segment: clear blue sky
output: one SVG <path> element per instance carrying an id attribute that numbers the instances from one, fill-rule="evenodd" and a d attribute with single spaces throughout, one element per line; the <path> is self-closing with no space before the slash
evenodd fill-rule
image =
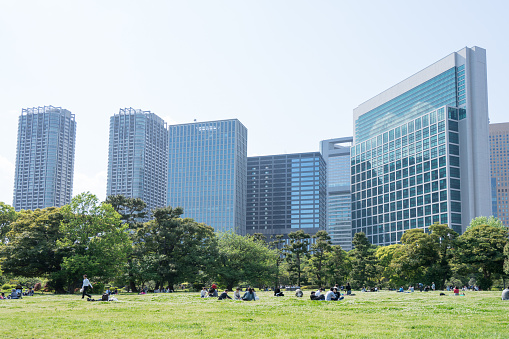
<path id="1" fill-rule="evenodd" d="M 490 118 L 492 122 L 508 121 L 507 109 L 503 103 L 508 94 L 509 26 L 507 1 L 263 1 L 51 1 L 0 0 L 0 141 L 0 201 L 12 204 L 17 123 L 22 108 L 49 105 L 65 107 L 76 115 L 77 133 L 74 185 L 74 194 L 88 190 L 105 199 L 109 118 L 123 106 L 152 111 L 170 123 L 238 118 L 248 129 L 248 155 L 255 155 L 319 151 L 319 140 L 352 135 L 352 111 L 359 104 L 443 57 L 466 46 L 480 46 L 487 50 Z"/>

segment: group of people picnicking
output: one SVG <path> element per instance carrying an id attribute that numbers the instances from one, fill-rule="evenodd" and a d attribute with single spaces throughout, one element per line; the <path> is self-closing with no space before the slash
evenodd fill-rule
<path id="1" fill-rule="evenodd" d="M 6 296 L 3 292 L 0 295 L 0 300 L 9 299 L 22 299 L 24 295 L 25 296 L 33 296 L 34 294 L 34 289 L 30 287 L 29 287 L 27 291 L 23 291 L 23 286 L 19 285 L 17 286 L 11 290 L 11 293 Z"/>
<path id="2" fill-rule="evenodd" d="M 237 300 L 250 301 L 259 300 L 259 298 L 256 294 L 253 288 L 249 287 L 245 290 L 242 296 L 242 290 L 239 288 L 236 289 L 233 294 L 233 298 L 228 295 L 228 290 L 226 289 L 220 294 L 218 293 L 218 289 L 216 284 L 212 284 L 209 290 L 205 287 L 202 288 L 200 295 L 201 298 L 218 298 L 218 300 Z"/>

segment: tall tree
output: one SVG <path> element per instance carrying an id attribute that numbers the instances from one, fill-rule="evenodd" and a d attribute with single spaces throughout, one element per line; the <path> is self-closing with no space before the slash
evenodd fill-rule
<path id="1" fill-rule="evenodd" d="M 301 278 L 305 262 L 309 257 L 309 240 L 311 236 L 300 229 L 299 231 L 289 233 L 288 236 L 289 240 L 289 244 L 284 247 L 285 253 L 285 259 L 288 264 L 288 271 L 290 275 L 297 279 L 297 285 L 301 287 Z"/>
<path id="2" fill-rule="evenodd" d="M 155 271 L 145 270 L 145 275 L 150 274 L 157 276 L 156 282 L 159 287 L 167 284 L 171 287 L 178 282 L 196 278 L 200 271 L 210 271 L 217 254 L 217 246 L 213 228 L 196 222 L 189 218 L 184 219 L 180 218 L 183 213 L 182 208 L 165 207 L 153 210 L 154 219 L 146 223 L 137 232 L 137 239 L 138 247 L 137 258 Z"/>
<path id="3" fill-rule="evenodd" d="M 467 228 L 467 230 L 473 227 L 483 225 L 488 225 L 494 227 L 500 228 L 505 230 L 508 229 L 504 225 L 500 219 L 493 216 L 485 217 L 487 216 L 481 216 L 475 218 L 471 220 L 470 224 Z"/>
<path id="4" fill-rule="evenodd" d="M 121 220 L 127 224 L 129 229 L 135 229 L 141 226 L 143 222 L 143 220 L 147 217 L 146 204 L 141 198 L 133 198 L 127 197 L 123 195 L 112 195 L 108 196 L 105 202 L 111 205 L 115 211 L 121 215 Z"/>
<path id="5" fill-rule="evenodd" d="M 365 285 L 370 285 L 368 284 L 376 279 L 376 261 L 375 254 L 376 248 L 368 240 L 366 236 L 363 232 L 359 232 L 354 235 L 352 242 L 353 247 L 355 248 L 348 252 L 351 262 L 352 268 L 350 274 L 352 287 L 359 288 Z"/>
<path id="6" fill-rule="evenodd" d="M 2 269 L 6 272 L 15 275 L 27 277 L 41 277 L 60 270 L 60 265 L 62 261 L 62 253 L 57 251 L 57 241 L 61 237 L 60 224 L 63 218 L 60 208 L 52 207 L 43 209 L 31 210 L 23 210 L 19 212 L 17 220 L 10 225 L 10 230 L 6 235 L 7 242 L 2 246 L 0 246 L 0 258 L 2 258 Z"/>
<path id="7" fill-rule="evenodd" d="M 17 215 L 13 207 L 2 202 L 0 202 L 0 245 L 4 243 L 6 239 L 5 238 L 11 227 L 11 223 L 15 221 L 17 216 Z"/>
<path id="8" fill-rule="evenodd" d="M 455 246 L 458 233 L 453 230 L 446 225 L 435 223 L 429 227 L 430 235 L 436 247 L 438 254 L 437 260 L 433 265 L 431 274 L 429 274 L 430 277 L 434 277 L 433 281 L 436 282 L 436 286 L 441 290 L 445 285 L 446 280 L 452 276 L 452 270 L 451 263 L 453 256 L 453 249 Z"/>
<path id="9" fill-rule="evenodd" d="M 63 217 L 60 228 L 63 237 L 57 242 L 58 250 L 64 252 L 64 257 L 60 274 L 56 275 L 55 279 L 65 279 L 69 290 L 80 281 L 81 277 L 85 273 L 97 280 L 105 282 L 117 277 L 123 271 L 131 245 L 131 241 L 126 231 L 126 226 L 120 223 L 120 215 L 108 204 L 99 202 L 95 195 L 88 193 L 83 193 L 74 197 L 69 205 L 65 205 L 61 209 Z"/>
<path id="10" fill-rule="evenodd" d="M 392 244 L 394 245 L 382 246 L 378 247 L 375 254 L 377 260 L 377 264 L 378 282 L 390 287 L 394 287 L 402 285 L 409 282 L 405 279 L 407 278 L 402 277 L 398 270 L 401 259 L 404 253 L 404 246 L 401 244 Z"/>
<path id="11" fill-rule="evenodd" d="M 342 284 L 346 282 L 346 279 L 350 273 L 351 269 L 351 264 L 347 252 L 342 249 L 340 245 L 333 245 L 331 251 L 328 256 L 325 267 L 326 269 L 326 276 L 328 280 L 331 285 L 338 284 Z"/>
<path id="12" fill-rule="evenodd" d="M 311 246 L 312 254 L 310 257 L 310 268 L 315 281 L 320 287 L 325 282 L 327 274 L 327 267 L 326 265 L 332 250 L 331 238 L 326 231 L 320 229 L 312 238 L 316 241 Z"/>
<path id="13" fill-rule="evenodd" d="M 454 252 L 455 258 L 458 263 L 463 264 L 463 271 L 470 273 L 481 273 L 478 280 L 479 286 L 483 289 L 487 289 L 491 288 L 493 281 L 493 275 L 499 274 L 503 273 L 504 257 L 504 247 L 506 247 L 508 234 L 507 228 L 504 229 L 499 227 L 487 225 L 477 225 L 467 229 L 465 233 L 458 237 L 457 245 Z"/>
<path id="14" fill-rule="evenodd" d="M 265 283 L 269 284 L 274 275 L 277 252 L 269 248 L 265 241 L 257 240 L 253 237 L 249 236 L 244 237 L 230 232 L 220 234 L 218 242 L 219 254 L 216 262 L 218 279 L 220 283 L 225 285 L 231 291 L 234 286 L 240 282 L 255 283 Z"/>
<path id="15" fill-rule="evenodd" d="M 283 249 L 282 244 L 285 244 L 284 235 L 280 234 L 271 236 L 274 240 L 273 240 L 269 243 L 270 247 L 274 249 L 275 250 L 277 255 L 275 259 L 276 268 L 275 269 L 275 282 L 274 284 L 275 288 L 279 288 L 280 284 L 279 280 L 280 276 L 280 266 L 284 259 L 283 253 Z"/>
<path id="16" fill-rule="evenodd" d="M 121 215 L 122 222 L 126 225 L 133 244 L 133 246 L 130 250 L 127 261 L 127 278 L 130 288 L 133 292 L 137 292 L 135 281 L 134 272 L 135 270 L 140 271 L 139 267 L 134 268 L 133 257 L 135 251 L 134 247 L 136 246 L 135 237 L 135 230 L 143 226 L 143 220 L 147 217 L 146 204 L 141 198 L 132 198 L 121 195 L 112 195 L 107 197 L 105 202 L 111 205 L 115 211 Z"/>

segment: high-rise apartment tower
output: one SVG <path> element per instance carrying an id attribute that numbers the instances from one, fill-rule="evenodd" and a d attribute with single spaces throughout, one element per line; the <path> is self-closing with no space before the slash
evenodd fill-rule
<path id="1" fill-rule="evenodd" d="M 474 217 L 491 215 L 491 189 L 489 171 L 488 116 L 486 50 L 473 46 L 451 54 L 360 105 L 354 111 L 354 145 L 351 150 L 352 234 L 363 231 L 373 244 L 386 245 L 398 242 L 405 230 L 413 228 L 425 229 L 435 222 L 445 223 L 459 233 L 463 232 Z"/>
<path id="2" fill-rule="evenodd" d="M 497 216 L 502 221 L 505 226 L 509 226 L 509 199 L 508 195 L 509 185 L 509 123 L 498 123 L 489 125 L 490 152 L 491 164 L 491 173 L 493 200 L 493 215 Z"/>
<path id="3" fill-rule="evenodd" d="M 320 146 L 321 153 L 326 163 L 327 171 L 327 218 L 326 229 L 331 238 L 333 245 L 339 245 L 345 250 L 352 250 L 351 206 L 350 179 L 350 149 L 353 141 L 353 137 L 340 138 L 325 140 L 321 141 Z"/>
<path id="4" fill-rule="evenodd" d="M 166 207 L 168 164 L 168 129 L 166 123 L 154 113 L 126 107 L 110 118 L 108 166 L 107 196 L 114 195 L 122 195 L 133 198 L 141 198 L 147 205 L 148 212 L 157 207 Z"/>
<path id="5" fill-rule="evenodd" d="M 59 107 L 45 106 L 22 109 L 22 113 L 19 118 L 13 204 L 15 210 L 44 208 L 54 206 L 58 207 L 70 203 L 72 196 L 76 130 L 76 123 L 74 114 L 67 110 Z"/>
<path id="6" fill-rule="evenodd" d="M 190 217 L 196 221 L 211 226 L 217 231 L 232 231 L 245 235 L 246 200 L 247 130 L 238 119 L 202 122 L 169 126 L 169 164 L 167 197 L 168 205 L 175 207 L 183 207 L 184 211 L 183 217 Z"/>

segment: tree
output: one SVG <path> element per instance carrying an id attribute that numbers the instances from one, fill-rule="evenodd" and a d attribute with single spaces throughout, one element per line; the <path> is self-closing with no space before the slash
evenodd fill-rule
<path id="1" fill-rule="evenodd" d="M 196 222 L 189 218 L 180 218 L 183 213 L 183 208 L 164 207 L 155 209 L 153 213 L 154 219 L 146 223 L 137 231 L 136 240 L 138 244 L 136 255 L 136 263 L 150 269 L 142 269 L 137 272 L 138 277 L 155 277 L 157 287 L 167 284 L 171 287 L 180 281 L 197 279 L 201 271 L 209 272 L 217 255 L 217 244 L 213 228 Z"/>
<path id="2" fill-rule="evenodd" d="M 437 288 L 442 289 L 445 285 L 445 281 L 452 276 L 452 268 L 450 263 L 453 257 L 453 249 L 455 246 L 458 233 L 453 230 L 446 225 L 435 223 L 429 227 L 430 235 L 438 251 L 438 258 L 432 267 L 432 273 L 429 275 L 437 277 L 432 281 L 436 281 Z"/>
<path id="3" fill-rule="evenodd" d="M 284 247 L 285 255 L 285 259 L 288 264 L 288 271 L 292 277 L 297 278 L 297 285 L 301 287 L 301 278 L 305 261 L 309 256 L 309 242 L 308 240 L 311 236 L 300 229 L 299 231 L 289 233 L 288 238 L 290 239 L 290 243 Z"/>
<path id="4" fill-rule="evenodd" d="M 401 286 L 408 281 L 404 280 L 398 272 L 399 264 L 401 262 L 401 258 L 404 252 L 404 246 L 400 244 L 392 244 L 394 245 L 382 246 L 378 247 L 375 253 L 375 256 L 377 260 L 377 266 L 378 279 L 379 283 L 385 282 L 391 287 Z"/>
<path id="5" fill-rule="evenodd" d="M 146 208 L 147 206 L 145 202 L 140 198 L 134 198 L 126 197 L 123 195 L 112 195 L 108 196 L 105 202 L 111 205 L 115 211 L 121 215 L 121 220 L 127 224 L 129 229 L 136 229 L 142 225 L 143 221 L 147 216 Z"/>
<path id="6" fill-rule="evenodd" d="M 282 262 L 284 259 L 283 253 L 283 249 L 280 245 L 285 243 L 284 236 L 285 235 L 279 234 L 277 235 L 271 236 L 274 240 L 269 243 L 269 246 L 275 250 L 277 255 L 275 259 L 276 266 L 275 271 L 275 282 L 274 284 L 275 288 L 279 288 L 280 285 L 279 280 L 280 266 Z"/>
<path id="7" fill-rule="evenodd" d="M 313 276 L 314 276 L 316 282 L 320 287 L 325 282 L 327 274 L 327 267 L 326 265 L 332 250 L 331 238 L 326 231 L 322 230 L 316 233 L 312 238 L 315 239 L 315 243 L 311 245 L 312 253 L 310 260 L 310 268 Z"/>
<path id="8" fill-rule="evenodd" d="M 62 270 L 53 276 L 55 280 L 66 280 L 68 291 L 81 280 L 81 276 L 86 273 L 94 279 L 105 283 L 119 275 L 123 271 L 131 245 L 131 241 L 126 231 L 126 226 L 120 223 L 120 215 L 108 204 L 99 202 L 95 195 L 88 193 L 81 193 L 73 198 L 70 204 L 61 208 L 63 219 L 60 226 L 62 237 L 57 243 L 58 250 L 64 253 L 63 262 L 61 266 Z"/>
<path id="9" fill-rule="evenodd" d="M 0 202 L 0 245 L 5 242 L 5 238 L 11 227 L 11 223 L 15 221 L 17 216 L 17 215 L 13 207 L 2 202 Z"/>
<path id="10" fill-rule="evenodd" d="M 2 258 L 2 269 L 7 273 L 27 277 L 41 277 L 60 270 L 60 266 L 62 261 L 62 253 L 57 252 L 57 241 L 61 237 L 60 224 L 63 218 L 60 208 L 52 207 L 43 209 L 29 210 L 23 210 L 18 213 L 17 220 L 10 225 L 10 230 L 6 235 L 7 242 L 2 246 L 0 246 L 0 258 Z"/>
<path id="11" fill-rule="evenodd" d="M 504 262 L 504 272 L 507 274 L 509 274 L 509 242 L 505 245 L 504 250 L 504 255 L 505 257 Z"/>
<path id="12" fill-rule="evenodd" d="M 457 246 L 454 251 L 455 259 L 458 263 L 463 264 L 463 271 L 471 273 L 480 273 L 481 275 L 477 280 L 481 289 L 488 289 L 492 286 L 494 274 L 500 274 L 503 272 L 504 258 L 504 247 L 506 246 L 508 233 L 507 228 L 503 228 L 487 225 L 475 225 L 467 229 L 465 233 L 458 237 Z"/>
<path id="13" fill-rule="evenodd" d="M 326 272 L 326 276 L 328 280 L 330 285 L 339 284 L 345 282 L 351 270 L 351 264 L 347 252 L 342 249 L 340 245 L 333 245 L 331 250 L 327 257 L 327 260 L 325 266 Z"/>
<path id="14" fill-rule="evenodd" d="M 217 275 L 220 283 L 226 285 L 227 289 L 232 290 L 234 286 L 240 282 L 255 283 L 270 283 L 274 275 L 276 258 L 277 258 L 277 251 L 268 248 L 264 240 L 257 240 L 251 236 L 244 237 L 230 232 L 219 234 L 218 246 L 219 252 L 217 263 Z"/>
<path id="15" fill-rule="evenodd" d="M 134 238 L 136 229 L 142 227 L 143 221 L 147 216 L 146 208 L 147 206 L 143 200 L 139 198 L 134 198 L 126 197 L 123 195 L 112 195 L 107 197 L 105 202 L 111 205 L 115 211 L 121 215 L 121 220 L 127 226 L 130 237 L 133 242 L 133 246 L 130 250 L 127 261 L 127 278 L 130 288 L 133 292 L 137 292 L 134 275 L 133 257 L 134 249 L 136 243 Z M 137 269 L 139 274 L 139 266 Z"/>
<path id="16" fill-rule="evenodd" d="M 405 232 L 401 238 L 401 242 L 403 245 L 403 254 L 398 258 L 399 264 L 396 272 L 405 280 L 410 283 L 424 282 L 431 284 L 432 280 L 434 279 L 432 275 L 432 268 L 439 258 L 438 250 L 436 244 L 430 236 L 429 234 L 425 233 L 423 229 L 410 229 Z"/>
<path id="17" fill-rule="evenodd" d="M 505 230 L 507 230 L 506 225 L 505 227 L 500 219 L 493 216 L 488 217 L 484 216 L 480 216 L 475 218 L 471 220 L 470 224 L 467 228 L 467 230 L 473 227 L 483 225 L 487 225 Z"/>
<path id="18" fill-rule="evenodd" d="M 359 232 L 354 235 L 352 242 L 353 247 L 355 248 L 348 253 L 351 260 L 352 268 L 350 274 L 352 286 L 356 288 L 366 285 L 376 277 L 376 269 L 375 246 L 371 245 L 363 232 Z"/>

